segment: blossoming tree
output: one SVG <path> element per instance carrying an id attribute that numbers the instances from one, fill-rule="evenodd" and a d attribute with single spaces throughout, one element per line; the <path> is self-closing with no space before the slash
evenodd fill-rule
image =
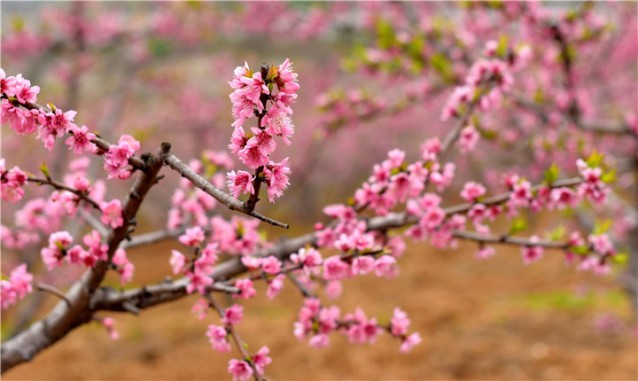
<path id="1" fill-rule="evenodd" d="M 353 10 L 375 20 L 380 46 L 359 57 L 371 76 L 381 68 L 411 87 L 408 102 L 420 101 L 434 89 L 445 97 L 445 104 L 437 110 L 445 130 L 440 134 L 419 134 L 418 153 L 410 154 L 406 148 L 391 149 L 344 202 L 326 205 L 310 232 L 282 241 L 268 240 L 260 232 L 260 223 L 287 230 L 289 224 L 267 215 L 262 197 L 278 207 L 285 192 L 295 193 L 290 166 L 304 155 L 284 157 L 281 150 L 307 131 L 294 129 L 293 112 L 304 77 L 297 75 L 289 58 L 279 64 L 241 65 L 228 71 L 232 121 L 222 137 L 229 140 L 228 152 L 207 150 L 200 158 L 187 161 L 171 151 L 180 141 L 164 142 L 154 149 L 125 132 L 116 137 L 82 123 L 89 117 L 56 105 L 21 73 L 0 70 L 1 116 L 8 133 L 43 142 L 45 155 L 63 144 L 74 156 L 59 170 L 15 163 L 10 155 L 0 160 L 2 201 L 18 205 L 9 224 L 2 227 L 2 246 L 18 253 L 36 245 L 39 258 L 34 262 L 18 256 L 0 284 L 3 309 L 12 307 L 34 291 L 61 299 L 48 314 L 2 342 L 2 372 L 28 361 L 78 328 L 93 321 L 102 324 L 113 338 L 119 337 L 110 314 L 120 312 L 139 314 L 145 309 L 193 295 L 195 318 L 211 320 L 205 335 L 214 351 L 237 353 L 227 366 L 234 380 L 265 379 L 271 359 L 267 345 L 255 350 L 239 331 L 244 312 L 240 300 L 258 297 L 255 282 L 266 283 L 266 298 L 275 299 L 286 283 L 300 291 L 304 299 L 294 326 L 294 335 L 315 347 L 328 346 L 332 335 L 344 334 L 351 343 L 373 343 L 382 333 L 398 340 L 400 352 L 408 352 L 421 341 L 420 333 L 411 331 L 407 313 L 398 305 L 386 321 L 368 316 L 362 308 L 344 312 L 317 292 L 320 285 L 328 297 L 340 294 L 343 280 L 369 274 L 380 278 L 397 276 L 408 240 L 425 241 L 436 247 L 453 249 L 459 240 L 476 242 L 478 259 L 493 257 L 499 245 L 518 246 L 525 265 L 541 260 L 546 250 L 562 252 L 569 264 L 604 275 L 621 258 L 604 227 L 549 234 L 521 235 L 524 213 L 552 212 L 589 205 L 605 209 L 616 173 L 600 152 L 607 152 L 607 146 L 591 140 L 565 155 L 569 160 L 548 160 L 537 167 L 513 165 L 502 179 L 485 172 L 472 179 L 454 162 L 464 159 L 454 153 L 471 153 L 489 133 L 489 127 L 525 108 L 534 114 L 521 122 L 520 133 L 508 141 L 513 144 L 535 123 L 556 127 L 565 116 L 577 128 L 589 130 L 581 93 L 574 89 L 573 55 L 588 48 L 570 40 L 603 33 L 590 9 L 556 14 L 504 3 L 496 9 L 465 9 L 461 12 L 492 12 L 523 29 L 515 38 L 491 40 L 490 20 L 475 21 L 465 29 L 431 30 L 437 19 L 425 11 L 418 14 L 424 30 L 395 32 L 402 19 L 381 20 L 374 9 Z M 152 34 L 176 30 L 172 13 L 161 11 L 147 31 L 86 23 L 81 6 L 70 13 L 78 44 L 76 53 L 86 49 L 87 39 L 100 47 L 124 38 L 143 63 L 147 54 L 138 41 L 155 41 Z M 321 125 L 329 135 L 346 121 L 379 117 L 404 110 L 355 94 L 334 93 L 319 98 L 320 106 L 330 113 Z M 129 286 L 135 272 L 145 272 L 128 261 L 127 250 L 161 240 L 177 240 L 183 247 L 166 255 L 174 274 L 164 281 L 139 287 Z M 139 213 L 170 171 L 183 177 L 174 190 L 160 231 L 137 234 Z M 12 50 L 26 54 L 37 41 L 39 52 L 54 45 L 46 36 L 31 36 L 28 45 L 24 36 L 7 41 Z M 185 44 L 204 40 L 209 15 L 205 13 L 177 38 Z M 556 55 L 536 60 L 550 33 L 566 78 L 559 86 L 553 75 Z M 81 269 L 67 291 L 48 283 L 49 274 L 62 268 Z M 609 128 L 636 142 L 635 102 L 621 121 Z M 319 19 L 306 36 L 315 36 L 348 10 L 313 14 L 303 21 Z M 123 288 L 117 290 L 104 282 L 108 272 L 118 273 Z M 523 95 L 541 92 L 543 97 L 555 96 L 557 104 L 530 100 Z M 109 190 L 124 183 L 128 189 L 124 198 L 110 198 Z M 251 24 L 259 34 L 276 27 L 267 22 L 263 25 Z M 511 229 L 500 233 L 497 221 L 512 220 Z M 228 220 L 219 213 L 224 206 L 233 213 Z M 301 16 L 286 8 L 291 21 Z M 462 177 L 459 190 L 453 193 L 455 180 Z M 228 295 L 233 303 L 222 303 L 220 295 Z M 485 41 L 462 34 L 470 30 Z M 100 163 L 100 172 L 93 171 L 91 163 Z M 33 186 L 46 189 L 45 193 L 32 192 Z M 256 17 L 249 11 L 236 17 Z M 593 116 L 606 116 L 598 109 Z M 207 317 L 210 310 L 219 317 Z"/>

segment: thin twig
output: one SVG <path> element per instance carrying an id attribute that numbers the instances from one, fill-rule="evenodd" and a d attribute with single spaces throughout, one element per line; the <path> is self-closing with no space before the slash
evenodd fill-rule
<path id="1" fill-rule="evenodd" d="M 36 289 L 39 291 L 46 292 L 56 296 L 61 299 L 66 303 L 69 308 L 71 307 L 71 303 L 70 301 L 63 292 L 53 286 L 38 282 L 36 285 Z"/>
<path id="2" fill-rule="evenodd" d="M 237 211 L 253 217 L 268 223 L 272 225 L 288 229 L 289 225 L 285 223 L 278 221 L 263 215 L 255 211 L 246 209 L 244 203 L 234 198 L 229 194 L 215 187 L 214 185 L 194 171 L 175 155 L 171 154 L 165 159 L 165 163 L 174 170 L 190 181 L 196 187 L 202 190 L 213 197 L 218 201 L 223 204 L 231 210 Z"/>
<path id="3" fill-rule="evenodd" d="M 245 343 L 234 328 L 233 324 L 228 323 L 225 327 L 230 334 L 233 340 L 235 345 L 243 358 L 249 365 L 252 368 L 254 377 L 256 381 L 264 380 L 263 376 L 260 373 L 251 359 L 250 354 L 247 352 Z M 225 310 L 219 305 L 215 299 L 211 294 L 208 293 L 203 295 L 207 300 L 209 302 L 209 306 L 217 312 L 222 319 L 225 315 Z"/>
<path id="4" fill-rule="evenodd" d="M 42 178 L 28 177 L 28 182 L 43 185 L 48 185 L 52 187 L 57 190 L 67 191 L 76 195 L 80 199 L 84 201 L 90 205 L 97 210 L 101 211 L 99 204 L 94 200 L 89 197 L 86 191 L 81 191 L 67 186 L 61 183 L 54 181 L 50 179 Z"/>

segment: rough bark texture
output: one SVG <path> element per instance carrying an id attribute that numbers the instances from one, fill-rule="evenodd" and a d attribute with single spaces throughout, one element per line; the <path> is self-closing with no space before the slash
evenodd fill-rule
<path id="1" fill-rule="evenodd" d="M 34 323 L 26 330 L 3 343 L 1 347 L 1 367 L 2 373 L 19 364 L 30 360 L 40 352 L 58 341 L 78 326 L 91 321 L 94 311 L 90 304 L 91 298 L 103 280 L 111 262 L 112 257 L 122 241 L 129 235 L 129 228 L 144 198 L 152 186 L 156 183 L 157 175 L 170 148 L 170 144 L 163 144 L 160 152 L 157 156 L 151 155 L 146 156 L 145 169 L 140 175 L 127 195 L 122 211 L 124 223 L 121 227 L 111 230 L 107 240 L 108 244 L 108 261 L 101 261 L 93 268 L 85 272 L 78 281 L 73 284 L 65 296 L 67 301 L 60 301 L 46 317 Z"/>

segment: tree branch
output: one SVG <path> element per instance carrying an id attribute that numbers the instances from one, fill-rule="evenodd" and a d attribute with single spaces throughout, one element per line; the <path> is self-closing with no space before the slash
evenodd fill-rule
<path id="1" fill-rule="evenodd" d="M 278 221 L 263 215 L 253 210 L 247 209 L 244 203 L 234 198 L 229 194 L 217 188 L 207 180 L 198 174 L 176 156 L 172 154 L 165 159 L 165 163 L 174 170 L 186 178 L 196 187 L 202 190 L 213 197 L 218 201 L 226 206 L 231 210 L 237 211 L 253 217 L 272 225 L 288 229 L 289 225 L 285 223 Z"/>
<path id="2" fill-rule="evenodd" d="M 54 181 L 50 179 L 45 179 L 30 177 L 27 178 L 28 182 L 43 185 L 48 185 L 52 187 L 57 190 L 67 191 L 76 195 L 80 199 L 84 201 L 90 205 L 97 210 L 101 211 L 99 204 L 94 200 L 87 196 L 87 192 L 81 191 L 67 186 L 61 183 Z"/>
<path id="3" fill-rule="evenodd" d="M 119 303 L 121 304 L 127 295 L 137 295 L 143 292 L 143 288 L 148 294 L 143 303 L 137 306 L 141 308 L 147 308 L 159 304 L 179 299 L 187 295 L 185 286 L 189 283 L 185 277 L 168 284 L 152 286 L 128 291 L 126 295 L 120 295 Z M 316 243 L 317 236 L 312 232 L 290 239 L 284 240 L 266 249 L 260 250 L 252 255 L 259 257 L 275 256 L 282 261 L 292 254 L 309 245 L 313 247 Z M 382 231 L 404 227 L 417 222 L 418 217 L 401 212 L 372 218 L 366 220 L 367 231 Z M 211 277 L 217 281 L 227 280 L 249 271 L 238 258 L 234 257 L 216 266 Z M 103 295 L 96 294 L 92 303 L 96 310 L 113 310 L 119 311 L 123 310 Z M 466 203 L 443 208 L 447 217 L 469 211 L 474 204 Z M 507 202 L 511 196 L 509 192 L 487 198 L 482 203 L 486 205 L 497 205 Z M 550 187 L 576 186 L 584 181 L 580 178 L 571 178 L 555 181 Z M 535 185 L 532 190 L 540 189 L 541 185 Z M 287 273 L 286 269 L 281 273 Z"/>
<path id="4" fill-rule="evenodd" d="M 170 144 L 163 143 L 160 151 L 157 156 L 149 155 L 143 165 L 146 170 L 138 178 L 131 189 L 124 203 L 122 214 L 124 222 L 121 227 L 111 230 L 107 240 L 108 246 L 108 261 L 100 261 L 92 268 L 86 271 L 70 288 L 65 297 L 68 302 L 59 302 L 46 317 L 34 323 L 26 330 L 1 344 L 1 371 L 4 372 L 19 364 L 30 360 L 41 351 L 56 343 L 76 327 L 91 321 L 94 311 L 90 306 L 91 299 L 108 271 L 112 257 L 122 241 L 128 236 L 130 223 L 134 218 L 150 188 L 155 184 L 157 176 L 170 149 Z"/>

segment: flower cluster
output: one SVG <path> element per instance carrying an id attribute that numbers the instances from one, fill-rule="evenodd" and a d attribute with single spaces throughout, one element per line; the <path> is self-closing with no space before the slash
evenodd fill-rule
<path id="1" fill-rule="evenodd" d="M 39 86 L 31 86 L 30 81 L 20 75 L 7 77 L 5 71 L 0 68 L 0 82 L 1 92 L 0 119 L 19 134 L 30 134 L 37 131 L 37 138 L 42 140 L 47 149 L 52 150 L 56 140 L 66 134 L 70 135 L 64 142 L 75 154 L 92 153 L 102 153 L 95 144 L 96 135 L 90 132 L 86 125 L 77 126 L 74 122 L 76 111 L 70 110 L 66 112 L 52 105 L 48 105 L 48 109 L 40 108 L 36 103 Z M 133 169 L 128 163 L 129 159 L 139 150 L 141 144 L 129 135 L 122 135 L 119 140 L 117 145 L 110 145 L 105 155 L 105 162 L 104 167 L 108 174 L 108 178 L 128 179 Z"/>
<path id="2" fill-rule="evenodd" d="M 6 169 L 5 160 L 3 157 L 0 161 L 0 198 L 5 201 L 16 202 L 23 198 L 24 192 L 23 187 L 27 181 L 27 175 L 19 167 L 15 166 L 9 170 Z"/>
<path id="3" fill-rule="evenodd" d="M 317 298 L 306 298 L 302 307 L 299 312 L 298 319 L 294 324 L 294 334 L 299 340 L 307 339 L 311 346 L 321 348 L 330 345 L 329 334 L 336 332 L 345 335 L 351 343 L 361 344 L 375 342 L 378 336 L 384 332 L 388 333 L 392 336 L 401 340 L 400 352 L 407 353 L 421 341 L 419 333 L 407 334 L 410 322 L 405 312 L 396 307 L 389 325 L 380 325 L 375 318 L 368 318 L 362 309 L 358 308 L 352 313 L 348 313 L 342 316 L 339 308 L 335 306 L 324 307 Z"/>
<path id="4" fill-rule="evenodd" d="M 202 294 L 206 292 L 206 287 L 213 283 L 211 276 L 213 271 L 213 267 L 217 261 L 218 257 L 218 243 L 209 243 L 202 248 L 205 238 L 204 232 L 201 227 L 197 226 L 186 230 L 184 234 L 179 237 L 179 241 L 185 245 L 194 249 L 194 254 L 191 259 L 187 259 L 181 252 L 173 249 L 170 263 L 174 274 L 184 273 L 189 281 L 187 288 L 189 294 L 196 291 Z"/>
<path id="5" fill-rule="evenodd" d="M 295 131 L 290 117 L 293 113 L 291 106 L 295 101 L 299 87 L 296 79 L 298 75 L 292 71 L 292 65 L 287 58 L 280 66 L 262 66 L 260 72 L 253 72 L 247 64 L 236 68 L 234 79 L 229 83 L 233 91 L 230 95 L 234 120 L 233 124 L 234 130 L 229 148 L 248 167 L 255 170 L 254 176 L 245 171 L 232 171 L 227 174 L 227 184 L 235 198 L 246 193 L 255 196 L 261 182 L 267 183 L 268 188 L 268 197 L 271 202 L 282 195 L 289 184 L 290 169 L 287 157 L 280 162 L 271 161 L 270 157 L 277 147 L 274 137 L 279 136 L 286 144 L 290 144 L 290 138 Z M 257 116 L 257 124 L 246 132 L 242 125 L 253 116 Z"/>
<path id="6" fill-rule="evenodd" d="M 324 113 L 320 123 L 326 133 L 328 133 L 339 130 L 344 125 L 352 126 L 357 124 L 357 122 L 374 118 L 388 109 L 387 102 L 381 99 L 375 98 L 371 94 L 357 90 L 346 91 L 334 91 L 322 94 L 317 97 L 315 102 L 319 111 Z"/>
<path id="7" fill-rule="evenodd" d="M 444 108 L 441 117 L 443 121 L 462 116 L 472 104 L 477 105 L 481 110 L 485 110 L 492 106 L 500 103 L 503 94 L 510 89 L 513 82 L 512 70 L 522 67 L 529 59 L 532 50 L 527 46 L 523 46 L 515 51 L 511 51 L 506 55 L 497 55 L 497 43 L 489 40 L 486 51 L 489 58 L 476 61 L 470 68 L 463 85 L 456 87 Z M 507 47 L 499 48 L 498 50 L 507 50 Z"/>
<path id="8" fill-rule="evenodd" d="M 77 154 L 88 152 L 95 152 L 96 146 L 91 142 L 96 136 L 89 132 L 86 126 L 78 127 L 74 122 L 76 111 L 70 111 L 64 112 L 52 105 L 48 111 L 39 109 L 35 105 L 40 88 L 36 86 L 31 86 L 31 82 L 20 75 L 7 77 L 5 71 L 0 68 L 0 84 L 2 96 L 0 115 L 3 121 L 19 134 L 30 134 L 37 131 L 37 137 L 43 141 L 46 148 L 51 150 L 57 138 L 62 136 L 66 133 L 71 136 L 64 143 Z"/>
<path id="9" fill-rule="evenodd" d="M 130 177 L 133 168 L 129 165 L 128 161 L 140 148 L 140 143 L 131 136 L 129 135 L 122 135 L 119 140 L 117 145 L 111 145 L 105 155 L 105 162 L 104 167 L 108 174 L 108 178 L 126 179 Z"/>
<path id="10" fill-rule="evenodd" d="M 84 236 L 82 241 L 88 250 L 79 245 L 72 246 L 73 238 L 69 232 L 65 231 L 61 231 L 53 233 L 49 236 L 49 245 L 41 250 L 42 260 L 49 271 L 61 265 L 64 260 L 70 263 L 92 267 L 99 261 L 104 261 L 108 259 L 108 245 L 102 242 L 102 238 L 96 230 L 92 230 L 90 233 Z M 133 271 L 133 265 L 129 262 L 123 249 L 119 248 L 114 255 L 114 263 L 118 268 L 123 283 L 127 282 L 131 279 Z"/>
<path id="11" fill-rule="evenodd" d="M 171 201 L 171 207 L 168 214 L 167 224 L 167 228 L 171 230 L 179 228 L 189 222 L 192 222 L 200 226 L 206 226 L 209 220 L 207 213 L 216 207 L 217 201 L 212 197 L 200 189 L 195 187 L 191 182 L 186 179 L 182 178 L 177 189 L 174 192 Z M 215 187 L 220 188 L 224 186 L 224 174 L 221 173 L 220 169 L 230 169 L 234 166 L 230 157 L 226 152 L 212 151 L 205 151 L 202 155 L 202 160 L 191 160 L 188 164 L 191 169 L 211 182 Z"/>
<path id="12" fill-rule="evenodd" d="M 255 354 L 249 359 L 240 360 L 234 359 L 230 359 L 228 367 L 228 371 L 233 377 L 233 381 L 247 381 L 252 377 L 255 371 L 260 375 L 263 376 L 265 371 L 265 367 L 273 361 L 269 355 L 270 351 L 269 348 L 264 346 Z"/>
<path id="13" fill-rule="evenodd" d="M 26 264 L 22 264 L 15 268 L 11 273 L 8 280 L 0 280 L 0 297 L 2 310 L 16 304 L 18 300 L 23 298 L 32 291 L 32 285 L 33 275 L 26 271 Z"/>

